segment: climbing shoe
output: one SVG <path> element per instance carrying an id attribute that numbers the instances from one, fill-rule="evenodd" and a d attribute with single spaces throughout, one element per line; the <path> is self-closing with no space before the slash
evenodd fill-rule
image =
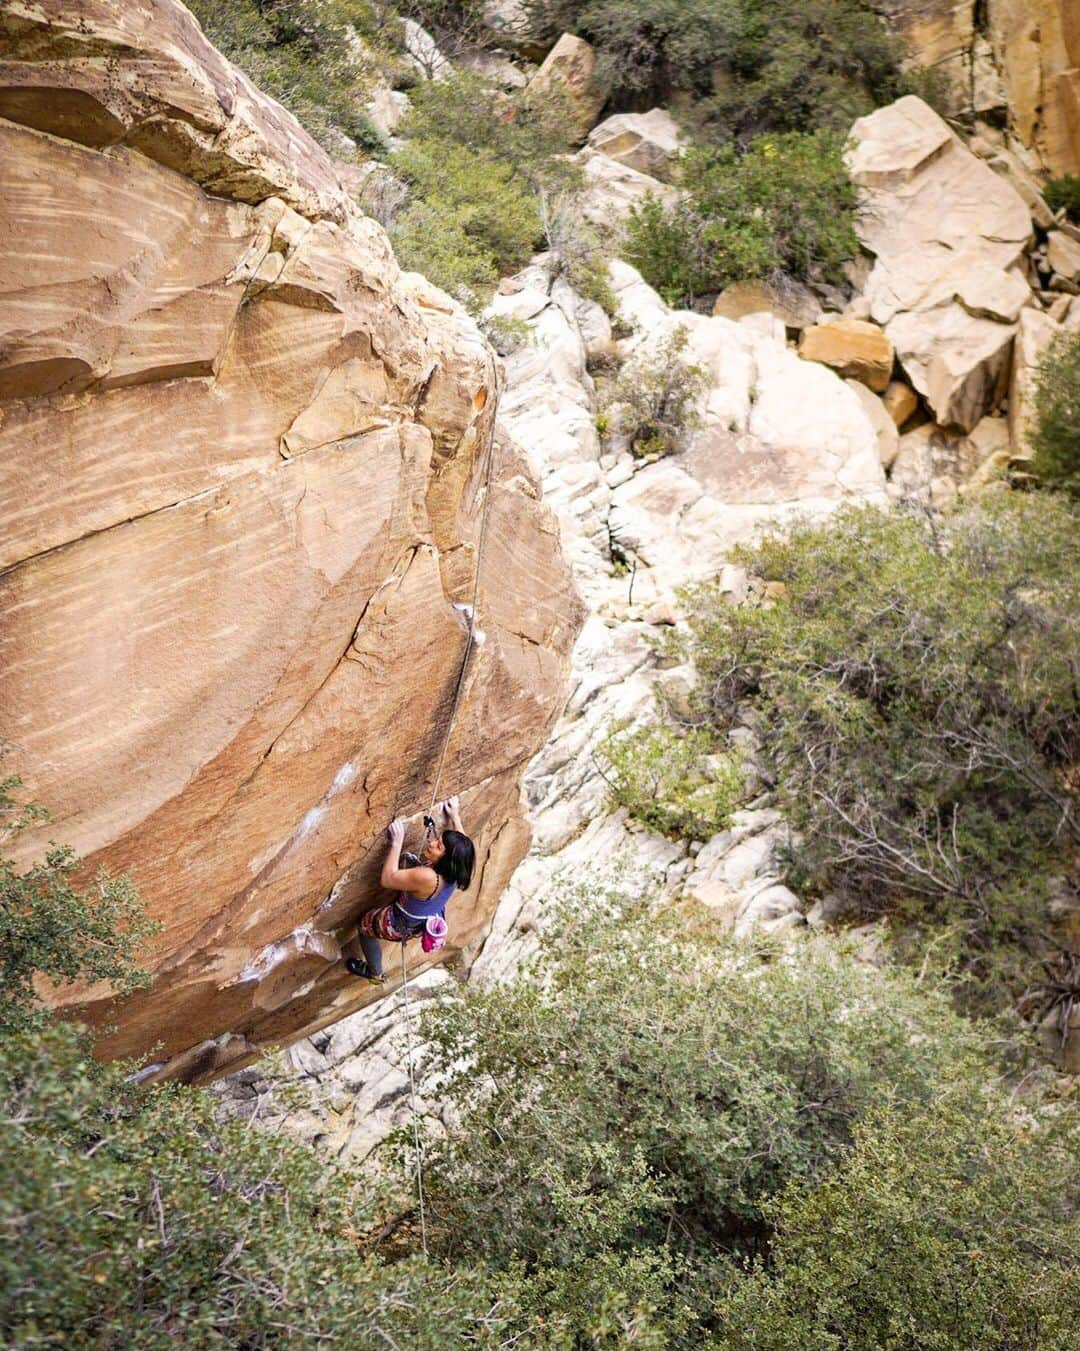
<path id="1" fill-rule="evenodd" d="M 385 982 L 385 975 L 372 973 L 366 961 L 351 956 L 345 961 L 346 969 L 355 976 L 366 979 L 371 983 L 380 985 Z"/>

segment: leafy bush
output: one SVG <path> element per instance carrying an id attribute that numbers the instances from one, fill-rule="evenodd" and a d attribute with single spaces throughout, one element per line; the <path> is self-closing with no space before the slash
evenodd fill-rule
<path id="1" fill-rule="evenodd" d="M 1080 497 L 1080 334 L 1061 334 L 1044 352 L 1037 366 L 1033 424 L 1028 431 L 1035 454 L 1033 469 L 1048 486 L 1065 490 L 1074 497 Z"/>
<path id="2" fill-rule="evenodd" d="M 606 435 L 616 432 L 626 439 L 632 453 L 640 456 L 669 454 L 679 449 L 687 432 L 698 424 L 697 404 L 709 385 L 704 369 L 684 359 L 689 337 L 685 326 L 680 325 L 652 352 L 641 351 L 626 362 L 617 378 L 604 393 L 602 415 Z"/>
<path id="3" fill-rule="evenodd" d="M 783 807 L 802 838 L 793 869 L 812 890 L 829 891 L 856 913 L 895 911 L 918 925 L 945 924 L 957 930 L 970 974 L 1018 992 L 1041 973 L 1029 952 L 1042 956 L 1048 881 L 1080 836 L 1074 767 L 1080 752 L 1077 692 L 1080 669 L 1080 539 L 1076 510 L 1060 498 L 1015 495 L 988 500 L 942 522 L 866 508 L 845 510 L 824 525 L 799 527 L 740 554 L 743 564 L 781 587 L 772 608 L 731 607 L 715 587 L 697 588 L 688 600 L 703 722 L 721 732 L 747 699 L 756 706 Z"/>
<path id="4" fill-rule="evenodd" d="M 572 897 L 561 934 L 543 940 L 542 979 L 528 970 L 512 985 L 464 992 L 432 1010 L 425 1023 L 455 1131 L 433 1149 L 428 1171 L 429 1205 L 437 1247 L 452 1261 L 483 1260 L 525 1279 L 524 1297 L 543 1317 L 553 1345 L 624 1345 L 617 1328 L 630 1325 L 652 1345 L 698 1345 L 715 1299 L 731 1280 L 730 1257 L 762 1251 L 771 1233 L 769 1201 L 796 1179 L 811 1185 L 844 1157 L 858 1122 L 886 1101 L 906 1112 L 933 1101 L 950 1082 L 972 1092 L 989 1071 L 971 1027 L 950 1011 L 946 996 L 923 991 L 907 974 L 874 970 L 825 944 L 806 943 L 773 963 L 718 941 L 711 929 L 698 938 L 687 915 L 649 917 L 596 895 Z"/>
<path id="5" fill-rule="evenodd" d="M 530 106 L 470 72 L 459 72 L 415 90 L 415 106 L 402 129 L 410 140 L 393 158 L 394 167 L 412 187 L 413 200 L 389 229 L 402 265 L 422 272 L 477 313 L 490 297 L 499 276 L 518 270 L 541 242 L 551 222 L 544 205 L 550 192 L 570 202 L 580 185 L 580 169 L 557 157 L 567 148 L 566 122 L 557 99 L 537 100 Z M 573 257 L 587 255 L 584 236 Z M 579 265 L 573 275 L 587 278 L 587 271 Z"/>
<path id="6" fill-rule="evenodd" d="M 6 1346 L 127 1346 L 135 1333 L 140 1348 L 274 1347 L 404 1345 L 427 1349 L 461 1344 L 498 1345 L 491 1301 L 480 1273 L 455 1273 L 417 1259 L 390 1267 L 365 1256 L 359 1239 L 372 1218 L 360 1208 L 346 1179 L 306 1147 L 232 1121 L 216 1122 L 209 1095 L 181 1087 L 135 1088 L 117 1070 L 93 1065 L 72 1029 L 60 1025 L 0 1040 L 0 1108 L 8 1140 L 0 1160 L 0 1219 L 6 1239 L 0 1251 L 0 1338 Z"/>
<path id="7" fill-rule="evenodd" d="M 711 738 L 705 733 L 690 731 L 680 734 L 663 725 L 619 730 L 608 736 L 599 751 L 613 804 L 627 809 L 633 817 L 655 830 L 689 838 L 706 839 L 727 826 L 744 789 L 744 778 L 737 759 L 711 754 Z"/>
<path id="8" fill-rule="evenodd" d="M 534 40 L 549 45 L 563 31 L 574 31 L 596 45 L 600 56 L 600 75 L 610 89 L 615 106 L 649 107 L 666 102 L 677 89 L 701 99 L 706 116 L 723 136 L 744 139 L 758 132 L 826 127 L 845 131 L 854 117 L 896 94 L 900 45 L 887 34 L 871 5 L 855 0 L 739 0 L 724 5 L 708 0 L 525 0 L 524 8 Z"/>
<path id="9" fill-rule="evenodd" d="M 450 291 L 445 274 L 439 275 L 418 265 L 416 253 L 410 251 L 410 241 L 415 239 L 421 250 L 427 249 L 428 265 L 446 249 L 444 243 L 424 243 L 424 234 L 456 240 L 463 235 L 468 242 L 466 267 L 470 275 L 479 274 L 479 259 L 493 280 L 503 273 L 515 271 L 528 260 L 541 228 L 536 198 L 509 166 L 485 152 L 474 152 L 450 142 L 411 141 L 395 158 L 395 166 L 414 187 L 417 199 L 391 227 L 390 233 L 403 265 L 423 271 L 432 281 Z"/>
<path id="10" fill-rule="evenodd" d="M 367 0 L 190 0 L 189 6 L 215 46 L 246 73 L 258 87 L 289 109 L 313 136 L 334 155 L 342 155 L 344 134 L 373 153 L 385 153 L 386 143 L 365 112 L 365 85 L 372 73 L 356 50 L 353 33 L 373 35 L 374 12 Z"/>
<path id="11" fill-rule="evenodd" d="M 413 91 L 411 108 L 401 128 L 402 134 L 422 143 L 449 142 L 476 153 L 486 155 L 509 167 L 533 189 L 580 186 L 581 169 L 558 159 L 572 148 L 568 130 L 568 106 L 565 98 L 555 90 L 540 97 L 506 92 L 486 78 L 467 70 L 455 70 L 444 78 L 422 84 Z"/>
<path id="12" fill-rule="evenodd" d="M 1080 176 L 1066 174 L 1048 181 L 1042 192 L 1047 203 L 1055 213 L 1064 209 L 1069 220 L 1080 223 Z"/>
<path id="13" fill-rule="evenodd" d="M 843 162 L 841 141 L 830 134 L 790 134 L 757 138 L 745 155 L 730 147 L 689 152 L 686 159 L 687 200 L 666 207 L 650 197 L 629 213 L 627 257 L 668 301 L 693 303 L 694 297 L 717 291 L 736 281 L 761 279 L 780 271 L 802 278 L 842 279 L 842 264 L 858 251 L 854 222 L 857 195 Z"/>
<path id="14" fill-rule="evenodd" d="M 75 885 L 79 861 L 69 847 L 53 845 L 42 860 L 20 872 L 12 859 L 0 857 L 0 1035 L 43 1026 L 48 1015 L 34 988 L 34 975 L 41 974 L 56 982 L 108 980 L 121 993 L 150 983 L 150 975 L 133 964 L 136 952 L 161 926 L 147 920 L 129 878 L 100 872 L 88 890 Z M 42 807 L 17 802 L 11 793 L 22 785 L 16 775 L 0 780 L 0 842 L 6 842 L 23 829 L 48 817 Z"/>
<path id="15" fill-rule="evenodd" d="M 1014 1116 L 987 1094 L 961 1092 L 955 1087 L 928 1112 L 886 1111 L 856 1126 L 852 1153 L 823 1181 L 811 1187 L 797 1179 L 768 1211 L 779 1231 L 767 1265 L 761 1264 L 718 1305 L 718 1347 L 778 1351 L 789 1349 L 871 1351 L 890 1346 L 1012 1348 L 1065 1351 L 1074 1345 L 1080 1310 L 1080 1190 L 1075 1163 L 1080 1145 L 1075 1110 L 1056 1122 Z"/>

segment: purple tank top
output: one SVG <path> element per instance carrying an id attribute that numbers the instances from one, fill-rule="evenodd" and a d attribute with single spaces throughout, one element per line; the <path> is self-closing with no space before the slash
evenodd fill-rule
<path id="1" fill-rule="evenodd" d="M 423 926 L 427 919 L 434 915 L 444 916 L 446 906 L 456 888 L 454 882 L 445 882 L 434 895 L 426 899 L 417 898 L 408 893 L 400 893 L 398 898 L 394 903 L 394 918 L 402 929 L 415 929 Z"/>

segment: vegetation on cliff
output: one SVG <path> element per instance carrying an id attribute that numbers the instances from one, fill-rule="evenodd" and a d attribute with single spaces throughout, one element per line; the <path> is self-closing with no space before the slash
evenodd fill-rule
<path id="1" fill-rule="evenodd" d="M 245 72 L 254 83 L 292 112 L 305 127 L 330 153 L 341 156 L 347 145 L 346 136 L 368 150 L 385 149 L 385 139 L 372 124 L 364 108 L 364 93 L 374 69 L 376 50 L 384 63 L 393 64 L 396 32 L 367 0 L 190 0 L 188 5 L 215 46 Z"/>
<path id="2" fill-rule="evenodd" d="M 125 1346 L 137 1326 L 140 1346 L 346 1347 L 376 1345 L 570 1348 L 876 1346 L 899 1326 L 930 1344 L 1065 1349 L 1080 1311 L 1076 1112 L 1029 1089 L 1020 1110 L 1000 1088 L 994 1043 L 953 1011 L 946 990 L 911 973 L 876 970 L 825 941 L 784 953 L 727 946 L 693 906 L 656 918 L 640 898 L 571 894 L 534 970 L 490 991 L 467 989 L 432 1008 L 426 1022 L 451 1131 L 428 1144 L 429 1259 L 420 1255 L 413 1195 L 339 1170 L 304 1145 L 217 1115 L 203 1090 L 135 1083 L 121 1066 L 96 1065 L 77 1031 L 58 1022 L 0 1036 L 0 1104 L 11 1142 L 0 1166 L 0 1336 L 11 1346 Z"/>
<path id="3" fill-rule="evenodd" d="M 700 586 L 688 593 L 689 651 L 701 679 L 691 717 L 694 738 L 711 733 L 713 750 L 723 750 L 729 730 L 749 716 L 757 729 L 779 801 L 799 835 L 790 875 L 808 895 L 827 895 L 835 913 L 892 916 L 903 944 L 947 941 L 984 1007 L 1000 1007 L 1005 996 L 1025 999 L 1031 1016 L 1046 1011 L 1039 992 L 1051 999 L 1055 947 L 1046 934 L 1047 906 L 1067 875 L 1080 833 L 1074 776 L 1080 741 L 1076 694 L 1080 657 L 1080 559 L 1076 511 L 1063 497 L 1013 495 L 986 500 L 942 519 L 866 508 L 845 510 L 826 525 L 795 527 L 737 555 L 751 572 L 773 583 L 768 605 L 733 606 L 717 586 Z"/>
<path id="4" fill-rule="evenodd" d="M 856 192 L 842 160 L 842 139 L 828 133 L 792 133 L 757 137 L 743 154 L 730 145 L 689 151 L 684 164 L 685 197 L 669 206 L 650 196 L 630 214 L 626 256 L 671 305 L 692 304 L 700 295 L 718 292 L 730 283 L 782 274 L 834 282 L 842 280 L 842 264 L 859 251 L 854 227 Z"/>
<path id="5" fill-rule="evenodd" d="M 826 128 L 845 131 L 855 117 L 897 94 L 900 48 L 868 4 L 855 0 L 746 0 L 724 5 L 708 0 L 527 0 L 523 6 L 532 36 L 539 45 L 551 44 L 563 30 L 576 33 L 594 43 L 600 56 L 599 76 L 610 90 L 614 107 L 651 107 L 680 92 L 694 98 L 694 113 L 718 136 L 744 143 L 759 132 Z"/>
<path id="6" fill-rule="evenodd" d="M 1037 368 L 1033 419 L 1029 438 L 1035 453 L 1033 469 L 1044 483 L 1067 492 L 1074 498 L 1080 498 L 1080 334 L 1060 334 L 1044 352 Z"/>

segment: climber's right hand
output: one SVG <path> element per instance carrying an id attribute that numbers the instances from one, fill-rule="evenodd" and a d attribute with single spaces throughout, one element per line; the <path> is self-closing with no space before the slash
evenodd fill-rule
<path id="1" fill-rule="evenodd" d="M 387 828 L 387 836 L 391 847 L 396 847 L 399 851 L 403 845 L 405 836 L 405 822 L 399 818 L 392 821 Z"/>

